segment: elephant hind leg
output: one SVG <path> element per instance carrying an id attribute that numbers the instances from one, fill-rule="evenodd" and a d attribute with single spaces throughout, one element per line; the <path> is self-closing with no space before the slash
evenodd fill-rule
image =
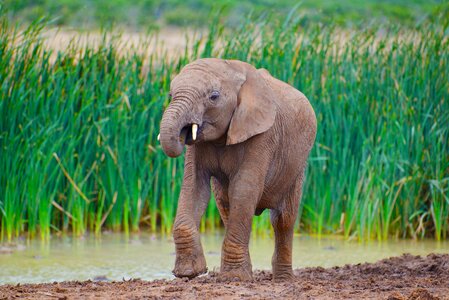
<path id="1" fill-rule="evenodd" d="M 228 191 L 227 186 L 225 186 L 219 181 L 214 177 L 212 177 L 212 188 L 220 215 L 226 229 L 227 225 L 229 216 L 229 204 Z"/>
<path id="2" fill-rule="evenodd" d="M 284 199 L 284 204 L 281 210 L 276 209 L 272 210 L 270 216 L 275 235 L 275 249 L 272 260 L 273 278 L 275 281 L 282 280 L 290 280 L 294 278 L 292 268 L 292 246 L 294 226 L 297 216 L 302 190 L 302 174 L 294 186 Z"/>

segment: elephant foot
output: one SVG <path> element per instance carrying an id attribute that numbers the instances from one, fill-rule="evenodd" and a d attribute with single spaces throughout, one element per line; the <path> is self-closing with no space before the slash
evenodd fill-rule
<path id="1" fill-rule="evenodd" d="M 222 282 L 229 281 L 251 281 L 253 280 L 252 273 L 252 268 L 251 264 L 245 264 L 245 265 L 237 267 L 222 267 L 220 272 L 218 276 L 218 280 Z"/>
<path id="2" fill-rule="evenodd" d="M 294 281 L 295 277 L 292 271 L 288 272 L 274 272 L 273 275 L 273 281 L 277 282 Z"/>
<path id="3" fill-rule="evenodd" d="M 296 278 L 295 277 L 293 273 L 292 268 L 290 264 L 288 264 L 283 265 L 277 265 L 279 266 L 274 265 L 273 268 L 273 281 L 279 282 L 282 281 L 292 281 Z"/>
<path id="4" fill-rule="evenodd" d="M 234 270 L 225 271 L 221 271 L 218 276 L 218 281 L 222 282 L 235 281 L 252 281 L 252 272 L 248 272 L 247 270 L 243 269 L 232 269 Z"/>
<path id="5" fill-rule="evenodd" d="M 207 272 L 206 261 L 204 255 L 179 256 L 177 255 L 175 266 L 174 270 L 172 271 L 173 275 L 179 278 L 186 277 L 191 279 Z"/>

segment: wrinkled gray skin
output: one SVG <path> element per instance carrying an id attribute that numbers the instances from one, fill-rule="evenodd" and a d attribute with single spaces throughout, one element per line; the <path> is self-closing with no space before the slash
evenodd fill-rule
<path id="1" fill-rule="evenodd" d="M 275 234 L 275 249 L 272 261 L 273 275 L 275 280 L 292 278 L 292 248 L 293 228 L 297 216 L 307 158 L 315 140 L 316 132 L 316 117 L 311 105 L 303 94 L 289 85 L 274 78 L 265 69 L 257 69 L 244 62 L 209 58 L 198 60 L 184 67 L 171 83 L 172 101 L 164 113 L 160 129 L 160 142 L 165 153 L 171 157 L 178 157 L 187 143 L 184 175 L 174 227 L 174 239 L 176 246 L 176 260 L 173 272 L 175 276 L 193 278 L 207 271 L 206 264 L 198 230 L 201 218 L 210 198 L 211 184 L 226 231 L 222 249 L 221 270 L 218 278 L 224 280 L 252 280 L 252 268 L 248 248 L 253 216 L 258 215 L 265 209 L 270 209 L 271 219 Z M 194 123 L 199 125 L 198 136 L 195 142 L 192 137 L 192 127 Z"/>

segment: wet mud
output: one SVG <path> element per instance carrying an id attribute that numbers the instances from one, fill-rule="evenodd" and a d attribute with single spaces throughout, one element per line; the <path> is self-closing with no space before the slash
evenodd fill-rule
<path id="1" fill-rule="evenodd" d="M 254 281 L 248 282 L 219 282 L 216 272 L 210 272 L 206 275 L 192 280 L 182 279 L 146 281 L 135 279 L 129 281 L 111 282 L 104 282 L 104 280 L 79 282 L 75 281 L 43 284 L 30 284 L 4 285 L 0 286 L 0 299 L 158 299 L 382 299 L 397 300 L 412 299 L 416 300 L 439 299 L 449 299 L 449 254 L 431 254 L 425 257 L 409 255 L 398 256 L 382 260 L 375 263 L 368 263 L 329 268 L 314 267 L 295 270 L 295 280 L 288 282 L 273 282 L 271 271 L 254 271 Z"/>

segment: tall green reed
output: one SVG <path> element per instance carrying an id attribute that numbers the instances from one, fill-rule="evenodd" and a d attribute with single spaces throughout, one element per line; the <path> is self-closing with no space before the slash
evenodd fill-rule
<path id="1" fill-rule="evenodd" d="M 247 23 L 236 31 L 228 32 L 216 21 L 211 25 L 208 35 L 193 42 L 180 57 L 170 58 L 155 51 L 147 56 L 133 50 L 121 51 L 118 43 L 105 38 L 98 48 L 78 46 L 75 40 L 64 52 L 56 53 L 45 49 L 43 41 L 38 38 L 43 27 L 36 23 L 25 31 L 17 31 L 3 19 L 0 31 L 0 211 L 1 240 L 10 240 L 25 232 L 31 237 L 38 235 L 46 241 L 52 232 L 70 232 L 80 236 L 88 230 L 99 234 L 104 230 L 134 232 L 147 227 L 154 232 L 171 233 L 182 178 L 183 158 L 169 159 L 163 154 L 156 138 L 171 79 L 183 65 L 196 58 L 213 56 L 243 60 L 268 70 L 276 77 L 298 88 L 310 99 L 318 118 L 317 142 L 310 156 L 297 229 L 318 235 L 338 233 L 349 239 L 385 239 L 391 236 L 420 238 L 433 235 L 437 239 L 446 238 L 449 230 L 449 151 L 448 50 L 447 28 L 436 23 L 423 24 L 414 30 L 376 27 L 353 31 L 324 26 L 302 28 L 292 15 L 284 23 L 274 27 L 269 22 Z M 202 231 L 219 229 L 221 223 L 216 205 L 211 201 L 200 226 Z M 269 212 L 254 218 L 253 231 L 262 235 L 270 232 Z"/>

